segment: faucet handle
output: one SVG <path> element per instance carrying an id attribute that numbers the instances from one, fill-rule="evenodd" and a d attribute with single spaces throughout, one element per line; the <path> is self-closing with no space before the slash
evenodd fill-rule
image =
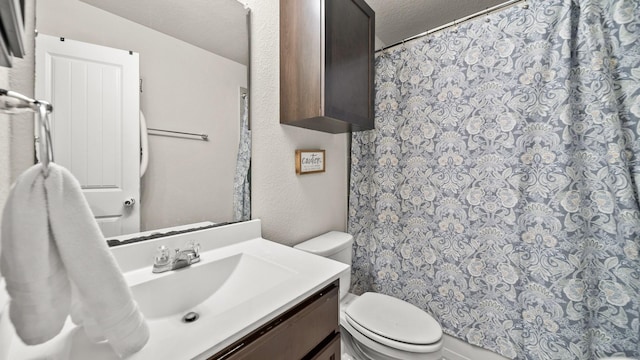
<path id="1" fill-rule="evenodd" d="M 170 259 L 169 249 L 166 246 L 162 245 L 163 246 L 159 246 L 157 250 L 158 250 L 157 254 L 155 258 L 155 264 L 158 265 L 165 265 L 169 263 Z"/>
<path id="2" fill-rule="evenodd" d="M 196 241 L 192 240 L 187 243 L 187 245 L 188 249 L 192 250 L 196 258 L 197 257 L 199 256 L 200 244 L 195 242 Z"/>

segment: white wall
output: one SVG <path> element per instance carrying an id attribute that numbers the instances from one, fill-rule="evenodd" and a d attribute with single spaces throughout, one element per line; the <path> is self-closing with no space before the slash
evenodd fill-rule
<path id="1" fill-rule="evenodd" d="M 0 114 L 0 212 L 2 212 L 12 182 L 25 170 L 34 163 L 34 146 L 33 115 L 29 114 L 11 115 Z M 12 68 L 0 67 L 0 88 L 16 91 L 33 98 L 34 41 L 35 5 L 34 0 L 26 0 L 24 16 L 25 36 L 23 40 L 26 53 L 22 59 L 14 58 Z M 3 305 L 0 301 L 0 312 Z"/>
<path id="2" fill-rule="evenodd" d="M 47 0 L 38 2 L 37 25 L 40 33 L 140 52 L 140 71 L 143 82 L 141 106 L 146 118 L 148 127 L 209 134 L 209 142 L 172 137 L 149 136 L 150 152 L 150 164 L 142 183 L 142 206 L 141 229 L 145 230 L 207 220 L 217 222 L 233 220 L 232 197 L 240 122 L 240 87 L 246 87 L 247 70 L 245 66 L 76 0 Z"/>
<path id="3" fill-rule="evenodd" d="M 0 209 L 2 209 L 11 183 L 27 168 L 34 163 L 33 122 L 33 114 L 22 114 L 6 115 L 0 114 Z M 34 63 L 33 59 L 34 49 L 34 0 L 26 0 L 25 5 L 25 31 L 24 46 L 26 53 L 22 59 L 18 58 L 13 58 L 13 64 L 12 68 L 0 67 L 0 87 L 6 89 L 19 92 L 29 97 L 33 97 L 34 90 L 33 86 L 34 82 L 33 75 Z"/>
<path id="4" fill-rule="evenodd" d="M 11 153 L 10 148 L 10 125 L 9 123 L 10 119 L 9 115 L 0 114 L 0 208 L 4 208 L 11 182 L 11 164 L 10 157 Z M 0 67 L 0 88 L 9 88 L 9 68 Z M 1 220 L 0 222 L 0 231 L 1 229 Z M 0 306 L 4 306 L 1 302 Z"/>
<path id="5" fill-rule="evenodd" d="M 23 40 L 26 53 L 22 59 L 14 59 L 13 67 L 11 68 L 10 83 L 11 90 L 16 91 L 33 98 L 34 94 L 34 79 L 33 75 L 35 67 L 34 57 L 35 47 L 34 31 L 35 25 L 34 12 L 35 14 L 35 0 L 25 1 L 25 37 Z M 11 142 L 11 181 L 13 181 L 25 170 L 30 166 L 34 164 L 34 131 L 33 126 L 34 120 L 34 115 L 30 113 L 16 115 L 12 115 L 11 136 L 14 141 Z"/>
<path id="6" fill-rule="evenodd" d="M 348 134 L 335 135 L 283 125 L 279 121 L 279 0 L 243 0 L 252 10 L 251 43 L 251 119 L 253 145 L 252 154 L 252 217 L 262 219 L 264 238 L 291 245 L 331 230 L 345 231 L 346 227 L 347 199 Z M 294 162 L 296 149 L 326 149 L 326 173 L 296 176 Z"/>
<path id="7" fill-rule="evenodd" d="M 4 204 L 9 187 L 11 170 L 10 151 L 10 125 L 11 117 L 8 115 L 0 113 L 0 204 Z M 10 89 L 9 74 L 10 68 L 0 67 L 0 88 L 6 89 Z"/>

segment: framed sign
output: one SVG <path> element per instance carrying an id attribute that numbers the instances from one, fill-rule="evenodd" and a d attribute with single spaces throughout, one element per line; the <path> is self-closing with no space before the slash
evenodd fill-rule
<path id="1" fill-rule="evenodd" d="M 300 175 L 305 174 L 325 172 L 325 150 L 296 150 L 296 174 Z"/>

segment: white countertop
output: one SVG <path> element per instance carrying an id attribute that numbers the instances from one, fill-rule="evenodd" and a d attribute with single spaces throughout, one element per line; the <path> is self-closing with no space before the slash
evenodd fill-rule
<path id="1" fill-rule="evenodd" d="M 201 262 L 191 267 L 202 266 L 212 260 L 224 258 L 238 254 L 245 254 L 268 262 L 287 270 L 287 276 L 271 286 L 266 287 L 259 285 L 265 280 L 260 278 L 261 274 L 255 274 L 255 284 L 234 288 L 234 298 L 217 301 L 214 306 L 193 307 L 200 316 L 199 320 L 189 324 L 181 322 L 182 314 L 151 319 L 147 319 L 151 332 L 150 340 L 143 350 L 128 358 L 133 360 L 160 359 L 206 359 L 267 322 L 338 278 L 341 273 L 349 270 L 347 265 L 310 254 L 261 238 L 259 220 L 209 229 L 188 234 L 190 238 L 196 235 L 202 247 Z M 74 325 L 68 320 L 61 333 L 51 341 L 37 346 L 25 346 L 16 336 L 12 328 L 8 331 L 13 337 L 6 359 L 17 360 L 47 359 L 54 360 L 83 359 L 102 360 L 118 358 L 107 344 L 92 344 L 86 338 L 82 329 Z M 184 236 L 177 235 L 172 237 L 145 241 L 140 247 L 135 244 L 114 248 L 114 252 L 122 268 L 129 268 L 124 277 L 131 286 L 159 274 L 151 274 L 151 262 L 136 262 L 136 253 L 140 250 L 148 251 L 162 244 L 182 243 Z M 189 267 L 177 271 L 189 271 Z M 138 267 L 141 263 L 148 266 Z"/>

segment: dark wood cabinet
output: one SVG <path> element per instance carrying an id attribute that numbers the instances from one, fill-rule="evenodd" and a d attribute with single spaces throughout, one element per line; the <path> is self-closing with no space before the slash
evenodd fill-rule
<path id="1" fill-rule="evenodd" d="M 340 341 L 338 305 L 339 301 L 338 282 L 336 281 L 293 307 L 278 317 L 209 358 L 209 360 L 297 360 L 304 359 L 333 360 L 340 360 Z"/>
<path id="2" fill-rule="evenodd" d="M 333 133 L 338 133 L 374 129 L 374 48 L 375 14 L 364 0 L 280 0 L 280 123 Z"/>

